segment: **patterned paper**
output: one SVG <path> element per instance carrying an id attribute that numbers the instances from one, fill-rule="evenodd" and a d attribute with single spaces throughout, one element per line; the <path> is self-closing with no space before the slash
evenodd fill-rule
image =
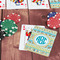
<path id="1" fill-rule="evenodd" d="M 51 9 L 52 8 L 60 8 L 60 0 L 50 0 Z"/>
<path id="2" fill-rule="evenodd" d="M 27 43 L 26 44 L 25 49 L 32 52 L 43 55 L 48 57 L 50 54 L 54 41 L 56 37 L 57 32 L 52 30 L 47 29 L 39 27 L 36 26 L 33 30 L 31 35 Z"/>

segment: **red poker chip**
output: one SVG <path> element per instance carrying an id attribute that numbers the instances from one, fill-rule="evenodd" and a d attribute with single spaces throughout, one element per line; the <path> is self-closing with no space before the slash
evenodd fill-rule
<path id="1" fill-rule="evenodd" d="M 15 21 L 15 23 L 17 23 L 21 21 L 21 19 L 20 15 L 16 14 L 17 13 L 13 13 L 8 15 L 7 14 L 7 18 L 6 16 L 3 20 L 6 20 L 7 19 Z"/>
<path id="2" fill-rule="evenodd" d="M 5 17 L 4 19 L 3 17 L 3 21 L 7 19 L 7 17 Z"/>
<path id="3" fill-rule="evenodd" d="M 48 19 L 47 22 L 48 27 L 55 29 L 60 27 L 60 13 L 56 14 L 55 16 Z"/>

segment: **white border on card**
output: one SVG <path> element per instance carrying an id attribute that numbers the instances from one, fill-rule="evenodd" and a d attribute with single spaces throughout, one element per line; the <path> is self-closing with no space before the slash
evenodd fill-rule
<path id="1" fill-rule="evenodd" d="M 9 0 L 7 0 L 7 9 L 27 9 L 27 5 L 26 6 L 26 7 L 22 5 L 20 6 L 15 6 L 17 5 L 13 2 Z M 27 2 L 27 0 L 24 0 L 24 3 L 27 4 Z"/>
<path id="2" fill-rule="evenodd" d="M 40 6 L 35 3 L 32 2 L 32 0 L 28 0 L 28 3 L 29 9 L 49 9 L 50 7 L 49 8 L 49 4 L 48 0 L 45 0 L 45 3 L 48 4 L 48 8 L 45 6 L 40 5 Z"/>
<path id="3" fill-rule="evenodd" d="M 4 4 L 4 7 L 1 7 L 0 9 L 5 9 L 5 0 L 1 0 L 0 1 L 2 1 L 2 3 L 0 3 L 0 5 Z"/>
<path id="4" fill-rule="evenodd" d="M 26 34 L 25 36 L 26 28 L 27 30 L 30 26 L 30 29 L 35 27 L 36 25 L 29 25 L 23 24 L 22 24 L 21 31 L 20 39 L 19 50 L 24 50 L 25 44 L 28 42 L 25 40 Z M 37 25 L 38 26 L 45 28 L 45 26 L 43 26 Z M 25 30 L 23 30 L 23 26 L 25 26 Z M 25 51 L 26 51 L 26 50 L 25 49 Z"/>

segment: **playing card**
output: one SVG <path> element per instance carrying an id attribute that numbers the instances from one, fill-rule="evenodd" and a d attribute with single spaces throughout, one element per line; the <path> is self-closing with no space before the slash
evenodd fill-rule
<path id="1" fill-rule="evenodd" d="M 60 8 L 60 0 L 49 0 L 50 2 L 51 8 Z"/>
<path id="2" fill-rule="evenodd" d="M 27 0 L 7 0 L 7 9 L 27 9 Z"/>
<path id="3" fill-rule="evenodd" d="M 20 39 L 19 50 L 24 50 L 25 45 L 27 42 L 31 34 L 33 29 L 36 25 L 27 25 L 23 24 L 21 28 L 21 34 Z M 45 28 L 44 26 L 41 26 L 37 25 L 40 27 Z"/>
<path id="4" fill-rule="evenodd" d="M 29 9 L 49 9 L 49 5 L 48 0 L 28 0 L 28 5 Z"/>
<path id="5" fill-rule="evenodd" d="M 43 55 L 48 57 L 49 56 L 54 42 L 57 34 L 57 32 L 49 29 L 43 28 L 37 26 L 36 25 L 33 29 L 32 33 L 30 37 L 25 46 L 25 50 L 33 52 L 38 54 Z"/>
<path id="6" fill-rule="evenodd" d="M 5 9 L 5 0 L 0 0 L 0 9 Z"/>

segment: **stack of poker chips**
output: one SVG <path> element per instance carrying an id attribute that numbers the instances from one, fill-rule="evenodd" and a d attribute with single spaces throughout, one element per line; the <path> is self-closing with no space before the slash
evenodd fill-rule
<path id="1" fill-rule="evenodd" d="M 21 21 L 21 19 L 20 15 L 13 13 L 12 13 L 8 15 L 3 19 L 3 21 L 0 20 L 0 40 L 2 40 L 6 35 L 6 37 L 11 36 L 17 32 L 18 28 L 18 26 L 16 24 Z"/>

